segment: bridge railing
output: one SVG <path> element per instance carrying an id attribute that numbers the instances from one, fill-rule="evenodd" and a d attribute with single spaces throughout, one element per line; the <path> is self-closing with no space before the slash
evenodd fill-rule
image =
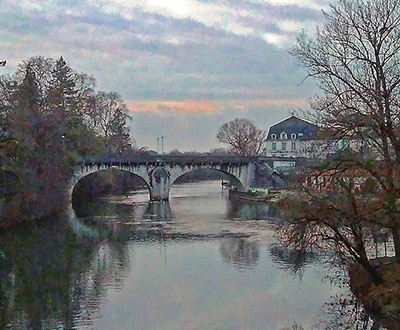
<path id="1" fill-rule="evenodd" d="M 154 156 L 123 157 L 116 157 L 94 158 L 89 158 L 84 161 L 85 164 L 97 164 L 101 163 L 120 164 L 152 164 L 156 163 L 165 164 L 214 164 L 218 163 L 229 164 L 247 164 L 257 159 L 256 157 L 225 156 L 174 156 L 156 155 Z"/>

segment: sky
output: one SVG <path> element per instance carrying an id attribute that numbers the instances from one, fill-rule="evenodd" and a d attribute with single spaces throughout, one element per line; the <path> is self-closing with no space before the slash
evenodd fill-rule
<path id="1" fill-rule="evenodd" d="M 183 151 L 207 151 L 214 148 L 225 147 L 215 139 L 218 129 L 223 123 L 238 118 L 247 118 L 253 121 L 259 129 L 268 130 L 269 126 L 289 116 L 295 110 L 309 108 L 307 101 L 319 91 L 313 81 L 303 81 L 306 73 L 287 51 L 295 44 L 297 35 L 303 31 L 312 36 L 325 23 L 322 10 L 329 11 L 328 2 L 324 0 L 48 0 L 0 0 L 0 60 L 7 59 L 7 66 L 1 69 L 1 73 L 13 73 L 18 64 L 32 56 L 42 56 L 56 58 L 62 56 L 73 69 L 93 75 L 97 81 L 97 90 L 114 91 L 120 93 L 129 109 L 132 119 L 130 123 L 131 131 L 139 146 L 146 146 L 153 150 L 157 149 L 157 137 L 164 137 L 165 151 L 176 149 Z"/>

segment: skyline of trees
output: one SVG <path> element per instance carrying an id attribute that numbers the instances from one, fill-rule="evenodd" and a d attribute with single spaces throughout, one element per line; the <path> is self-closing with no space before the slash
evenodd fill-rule
<path id="1" fill-rule="evenodd" d="M 75 166 L 88 156 L 119 154 L 131 149 L 132 145 L 127 122 L 129 118 L 128 111 L 118 93 L 94 92 L 95 80 L 89 75 L 78 73 L 68 66 L 62 56 L 57 60 L 41 57 L 33 57 L 19 65 L 14 76 L 0 76 L 0 168 L 6 178 L 1 184 L 7 188 L 8 180 L 13 180 L 14 194 L 1 196 L 1 225 L 8 225 L 25 218 L 40 219 L 60 210 L 65 206 L 67 187 Z"/>
<path id="2" fill-rule="evenodd" d="M 265 148 L 266 132 L 257 128 L 251 120 L 243 118 L 237 118 L 221 125 L 216 136 L 218 141 L 228 145 L 228 151 L 234 154 L 242 156 L 258 156 L 265 152 Z"/>

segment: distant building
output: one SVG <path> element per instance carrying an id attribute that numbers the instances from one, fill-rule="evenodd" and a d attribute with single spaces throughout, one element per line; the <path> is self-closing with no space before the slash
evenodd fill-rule
<path id="1" fill-rule="evenodd" d="M 283 157 L 313 157 L 318 156 L 323 152 L 321 142 L 318 138 L 317 135 L 320 129 L 319 127 L 295 116 L 292 116 L 270 127 L 267 137 L 265 154 L 266 156 Z"/>
<path id="2" fill-rule="evenodd" d="M 214 148 L 216 149 L 211 149 L 209 152 L 210 155 L 225 155 L 229 154 L 227 150 L 224 148 Z"/>

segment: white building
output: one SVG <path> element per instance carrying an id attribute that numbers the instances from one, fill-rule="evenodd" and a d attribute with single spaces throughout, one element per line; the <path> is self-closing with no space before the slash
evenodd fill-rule
<path id="1" fill-rule="evenodd" d="M 283 157 L 307 157 L 307 158 L 319 156 L 323 153 L 325 148 L 322 146 L 322 142 L 318 140 L 317 135 L 320 129 L 318 126 L 299 118 L 292 116 L 270 127 L 267 137 L 265 154 L 266 156 Z"/>

